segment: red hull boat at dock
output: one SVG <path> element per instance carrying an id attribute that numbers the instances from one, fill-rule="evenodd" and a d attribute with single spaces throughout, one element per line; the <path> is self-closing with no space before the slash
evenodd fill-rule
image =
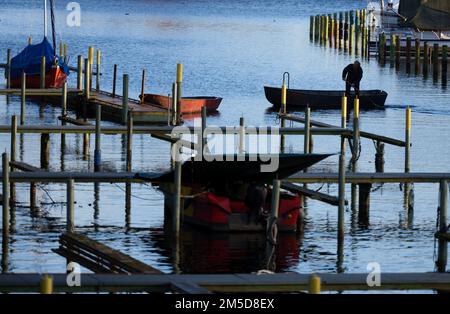
<path id="1" fill-rule="evenodd" d="M 217 111 L 223 98 L 211 96 L 196 96 L 194 97 L 182 97 L 180 105 L 182 115 L 185 114 L 200 113 L 203 106 L 207 107 L 206 108 L 207 112 L 212 112 Z M 172 97 L 167 96 L 163 95 L 153 94 L 144 94 L 144 103 L 148 103 L 165 109 L 169 109 L 172 103 Z M 142 95 L 139 96 L 142 98 Z"/>

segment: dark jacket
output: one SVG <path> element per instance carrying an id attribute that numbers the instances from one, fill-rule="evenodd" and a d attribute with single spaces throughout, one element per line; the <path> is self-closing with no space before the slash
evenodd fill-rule
<path id="1" fill-rule="evenodd" d="M 350 64 L 344 68 L 342 75 L 343 79 L 346 79 L 349 83 L 353 83 L 357 82 L 359 83 L 363 76 L 363 71 L 361 67 L 359 67 L 356 71 L 355 69 L 353 65 L 354 64 Z"/>

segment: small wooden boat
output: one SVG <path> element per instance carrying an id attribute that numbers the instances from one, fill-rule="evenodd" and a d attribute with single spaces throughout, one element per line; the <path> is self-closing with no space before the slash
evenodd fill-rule
<path id="1" fill-rule="evenodd" d="M 194 97 L 182 97 L 180 105 L 182 114 L 200 113 L 203 106 L 207 107 L 206 108 L 207 112 L 213 112 L 217 110 L 223 98 L 211 96 L 196 96 Z M 152 94 L 144 94 L 144 102 L 147 103 L 158 106 L 162 108 L 167 109 L 171 106 L 172 102 L 172 98 L 164 95 Z M 142 95 L 139 97 L 142 98 Z"/>
<path id="2" fill-rule="evenodd" d="M 324 90 L 309 90 L 287 89 L 286 105 L 287 109 L 303 108 L 309 106 L 312 110 L 317 109 L 341 109 L 341 99 L 345 92 L 343 91 L 332 90 L 328 91 Z M 360 109 L 366 110 L 371 109 L 383 109 L 387 96 L 387 92 L 380 90 L 361 90 L 359 95 Z M 273 106 L 277 108 L 281 106 L 281 88 L 265 86 L 264 88 L 266 98 Z M 347 100 L 348 107 L 352 109 L 355 96 L 353 90 Z"/>

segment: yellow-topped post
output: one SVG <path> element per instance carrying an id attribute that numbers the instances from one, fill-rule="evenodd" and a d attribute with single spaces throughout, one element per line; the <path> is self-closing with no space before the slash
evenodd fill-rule
<path id="1" fill-rule="evenodd" d="M 67 62 L 68 52 L 68 48 L 67 44 L 64 43 L 63 48 L 64 62 Z"/>
<path id="2" fill-rule="evenodd" d="M 101 58 L 101 54 L 100 49 L 97 49 L 96 54 L 96 90 L 99 91 L 100 89 L 100 70 Z"/>
<path id="3" fill-rule="evenodd" d="M 63 42 L 60 42 L 59 45 L 59 56 L 61 57 L 65 56 L 63 54 Z"/>
<path id="4" fill-rule="evenodd" d="M 339 169 L 338 174 L 339 178 L 338 185 L 338 197 L 339 201 L 338 216 L 338 246 L 343 243 L 344 237 L 344 225 L 345 203 L 345 139 L 344 135 L 341 135 L 341 140 L 339 160 Z M 341 100 L 341 128 L 346 128 L 347 108 L 347 97 L 343 96 Z"/>
<path id="5" fill-rule="evenodd" d="M 281 101 L 282 113 L 285 114 L 286 114 L 287 109 L 286 107 L 287 93 L 287 89 L 286 84 L 284 84 L 282 85 L 281 94 Z"/>
<path id="6" fill-rule="evenodd" d="M 53 294 L 53 279 L 52 277 L 48 275 L 44 275 L 41 279 L 40 286 L 40 290 L 41 294 Z"/>
<path id="7" fill-rule="evenodd" d="M 309 291 L 307 291 L 311 294 L 320 294 L 321 290 L 321 278 L 315 274 L 314 274 L 310 276 L 309 281 Z"/>
<path id="8" fill-rule="evenodd" d="M 409 153 L 410 155 L 410 150 L 411 124 L 411 109 L 409 106 L 406 108 L 405 127 L 405 172 L 409 172 L 410 170 L 410 158 Z"/>
<path id="9" fill-rule="evenodd" d="M 182 91 L 183 71 L 183 65 L 182 63 L 178 63 L 177 66 L 176 78 L 177 96 L 177 104 L 178 108 L 177 113 L 177 122 L 180 123 L 181 119 L 181 105 Z"/>
<path id="10" fill-rule="evenodd" d="M 88 60 L 90 68 L 89 77 L 90 88 L 92 88 L 92 75 L 94 67 L 93 68 L 94 56 L 94 47 L 90 46 L 88 49 Z"/>

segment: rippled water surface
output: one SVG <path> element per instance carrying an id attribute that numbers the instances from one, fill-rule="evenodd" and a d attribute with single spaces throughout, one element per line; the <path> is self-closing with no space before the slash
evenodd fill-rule
<path id="1" fill-rule="evenodd" d="M 57 39 L 68 43 L 71 65 L 75 66 L 77 54 L 86 54 L 89 44 L 102 49 L 102 69 L 101 88 L 111 90 L 113 64 L 118 64 L 118 78 L 124 73 L 130 74 L 130 96 L 136 98 L 139 92 L 141 69 L 147 69 L 146 91 L 168 94 L 175 77 L 176 62 L 184 63 L 184 95 L 216 95 L 224 98 L 219 115 L 208 117 L 208 125 L 236 125 L 242 115 L 248 125 L 277 125 L 276 115 L 267 110 L 269 105 L 264 96 L 263 84 L 280 85 L 282 72 L 291 72 L 291 87 L 310 89 L 342 89 L 341 69 L 355 58 L 331 49 L 321 47 L 309 41 L 309 15 L 361 8 L 366 5 L 366 1 L 241 1 L 196 0 L 187 1 L 81 1 L 81 27 L 71 28 L 65 25 L 65 1 L 57 1 Z M 341 268 L 348 272 L 364 272 L 368 262 L 380 262 L 382 271 L 401 272 L 433 271 L 438 188 L 437 184 L 415 184 L 414 215 L 408 215 L 403 205 L 403 193 L 397 184 L 386 184 L 371 194 L 370 228 L 359 228 L 350 209 L 346 210 L 346 231 L 343 264 L 337 262 L 336 243 L 337 208 L 312 200 L 307 201 L 305 231 L 303 236 L 282 235 L 276 251 L 277 271 L 334 272 Z M 96 189 L 93 184 L 76 184 L 76 230 L 152 265 L 165 272 L 252 272 L 266 267 L 267 259 L 264 235 L 211 235 L 192 230 L 183 231 L 178 250 L 164 233 L 163 195 L 148 185 L 133 185 L 131 213 L 126 216 L 124 184 L 102 184 Z M 411 171 L 449 172 L 450 92 L 440 79 L 434 81 L 386 66 L 382 67 L 373 59 L 361 61 L 364 69 L 363 89 L 384 89 L 389 93 L 386 110 L 361 113 L 361 129 L 401 139 L 404 137 L 404 109 L 409 104 L 413 110 Z M 65 272 L 65 259 L 52 252 L 58 245 L 58 237 L 65 227 L 65 186 L 61 184 L 39 184 L 38 196 L 41 203 L 39 217 L 31 217 L 28 205 L 29 185 L 17 184 L 18 201 L 9 255 L 9 270 L 16 272 Z M 16 54 L 23 48 L 30 34 L 36 43 L 42 36 L 42 16 L 41 1 L 0 1 L 0 55 L 5 56 L 8 47 Z M 61 156 L 60 135 L 52 135 L 50 170 L 82 171 L 93 168 L 93 139 L 88 160 L 84 160 L 82 154 L 82 135 L 67 135 L 67 151 Z M 169 145 L 148 136 L 135 135 L 133 146 L 133 169 L 145 171 L 161 171 L 169 168 Z M 106 169 L 113 171 L 125 170 L 124 139 L 119 135 L 108 135 L 102 139 L 102 156 Z M 26 105 L 26 124 L 58 124 L 59 108 L 29 101 Z M 39 166 L 39 135 L 28 134 L 18 138 L 18 159 Z M 371 141 L 363 139 L 361 156 L 358 167 L 360 171 L 374 171 L 375 150 Z M 403 149 L 387 145 L 385 171 L 403 171 Z M 10 124 L 10 115 L 20 113 L 20 100 L 14 96 L 7 105 L 5 96 L 0 96 L 0 124 Z M 338 152 L 339 139 L 315 136 L 314 152 Z M 337 111 L 323 112 L 313 112 L 313 119 L 335 124 L 341 120 Z M 316 171 L 337 171 L 337 158 L 332 157 L 314 167 Z M 288 151 L 302 152 L 303 137 L 287 137 Z M 0 137 L 0 149 L 9 150 L 9 135 L 3 133 Z M 321 191 L 337 194 L 336 185 L 325 185 Z M 70 82 L 74 84 L 76 75 L 71 75 Z M 317 190 L 320 185 L 309 185 Z"/>

